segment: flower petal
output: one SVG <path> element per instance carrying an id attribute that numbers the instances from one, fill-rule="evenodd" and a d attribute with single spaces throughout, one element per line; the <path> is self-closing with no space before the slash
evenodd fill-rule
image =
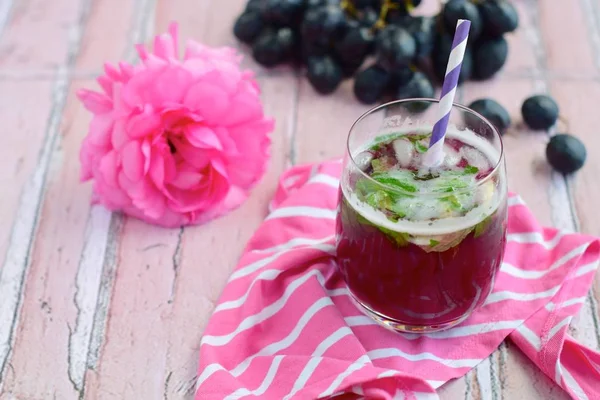
<path id="1" fill-rule="evenodd" d="M 203 175 L 196 171 L 192 169 L 187 169 L 185 170 L 180 170 L 177 175 L 175 179 L 170 182 L 170 185 L 183 190 L 191 189 L 198 186 L 204 177 Z"/>
<path id="2" fill-rule="evenodd" d="M 144 157 L 144 166 L 143 173 L 145 176 L 148 172 L 150 167 L 151 157 L 152 148 L 149 140 L 145 140 L 142 142 L 141 149 L 142 153 Z"/>
<path id="3" fill-rule="evenodd" d="M 274 129 L 274 121 L 270 119 L 264 119 L 250 124 L 244 124 L 233 127 L 229 127 L 229 132 L 232 139 L 237 145 L 239 152 L 237 156 L 230 156 L 228 159 L 228 174 L 231 180 L 232 184 L 237 185 L 243 188 L 250 188 L 263 176 L 269 156 L 270 146 L 270 139 L 268 134 Z"/>
<path id="4" fill-rule="evenodd" d="M 143 177 L 145 158 L 141 149 L 141 143 L 137 141 L 132 141 L 123 147 L 122 152 L 122 163 L 123 171 L 128 179 L 133 182 L 140 181 Z"/>
<path id="5" fill-rule="evenodd" d="M 165 183 L 169 183 L 176 179 L 177 173 L 177 168 L 174 157 L 169 153 L 163 153 L 164 165 L 164 179 Z"/>
<path id="6" fill-rule="evenodd" d="M 192 145 L 199 148 L 209 149 L 213 149 L 222 150 L 223 148 L 219 139 L 213 130 L 205 126 L 197 124 L 199 125 L 192 125 L 187 128 L 185 132 L 185 136 Z"/>
<path id="7" fill-rule="evenodd" d="M 222 146 L 222 152 L 228 155 L 228 156 L 232 156 L 239 155 L 239 150 L 235 142 L 232 138 L 227 128 L 221 126 L 217 126 L 213 128 L 213 129 L 219 140 Z"/>
<path id="8" fill-rule="evenodd" d="M 83 104 L 86 109 L 94 114 L 102 114 L 110 112 L 113 108 L 113 104 L 110 98 L 104 94 L 85 89 L 77 91 L 77 97 L 81 100 Z"/>
<path id="9" fill-rule="evenodd" d="M 92 143 L 96 146 L 100 147 L 105 148 L 109 146 L 111 142 L 111 135 L 114 121 L 111 115 L 105 114 L 95 115 L 92 119 L 90 126 L 89 137 Z"/>
<path id="10" fill-rule="evenodd" d="M 89 137 L 88 137 L 83 140 L 82 145 L 80 149 L 79 157 L 81 165 L 80 178 L 81 181 L 86 181 L 93 178 L 94 169 L 96 165 L 96 159 L 101 156 L 99 149 L 90 142 Z"/>
<path id="11" fill-rule="evenodd" d="M 263 108 L 259 98 L 256 94 L 246 90 L 239 91 L 231 100 L 229 112 L 223 116 L 222 123 L 227 126 L 237 125 L 255 120 L 260 120 L 263 116 Z M 248 83 L 244 83 L 245 86 Z"/>
<path id="12" fill-rule="evenodd" d="M 136 115 L 132 116 L 127 123 L 126 127 L 126 131 L 129 137 L 136 139 L 155 133 L 161 126 L 162 122 L 160 116 L 156 114 L 151 105 L 146 105 L 142 111 Z"/>
<path id="13" fill-rule="evenodd" d="M 116 151 L 111 151 L 103 156 L 100 162 L 99 166 L 99 170 L 105 183 L 112 187 L 118 187 L 118 163 L 119 157 Z"/>
<path id="14" fill-rule="evenodd" d="M 149 166 L 149 174 L 152 180 L 155 185 L 159 190 L 164 187 L 165 169 L 165 162 L 163 157 L 157 150 L 152 152 L 151 160 Z"/>
<path id="15" fill-rule="evenodd" d="M 172 141 L 177 149 L 177 153 L 188 163 L 198 169 L 202 169 L 206 167 L 210 161 L 211 157 L 214 155 L 214 151 L 209 150 L 205 149 L 199 149 L 184 141 L 180 140 L 172 139 Z"/>
<path id="16" fill-rule="evenodd" d="M 223 89 L 210 83 L 201 81 L 192 86 L 187 93 L 183 101 L 186 106 L 197 113 L 209 124 L 217 125 L 222 118 L 231 111 L 228 95 Z"/>
<path id="17" fill-rule="evenodd" d="M 170 34 L 166 33 L 167 34 L 156 35 L 154 42 L 154 54 L 159 57 L 164 58 L 162 59 L 168 60 L 177 56 L 175 52 L 176 48 L 172 38 Z"/>
<path id="18" fill-rule="evenodd" d="M 157 105 L 165 105 L 170 103 L 177 104 L 181 103 L 192 82 L 192 75 L 186 70 L 177 65 L 166 69 L 154 80 L 153 85 L 149 94 L 152 98 L 147 100 L 152 104 Z"/>
<path id="19" fill-rule="evenodd" d="M 106 95 L 110 97 L 112 97 L 113 91 L 113 81 L 109 77 L 105 75 L 102 75 L 97 78 L 97 82 L 103 90 Z"/>
<path id="20" fill-rule="evenodd" d="M 114 149 L 119 150 L 130 140 L 125 130 L 125 123 L 122 119 L 118 119 L 120 120 L 115 121 L 112 132 L 111 137 L 111 143 Z"/>

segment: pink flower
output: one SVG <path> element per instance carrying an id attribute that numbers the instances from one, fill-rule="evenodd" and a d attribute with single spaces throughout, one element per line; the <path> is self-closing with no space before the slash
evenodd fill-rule
<path id="1" fill-rule="evenodd" d="M 231 48 L 213 49 L 192 41 L 187 44 L 183 61 L 178 58 L 177 25 L 172 24 L 168 33 L 155 37 L 153 54 L 138 46 L 138 52 L 143 62 L 136 66 L 121 62 L 118 68 L 106 64 L 104 75 L 97 79 L 103 91 L 81 90 L 78 95 L 84 105 L 93 115 L 88 134 L 84 140 L 80 154 L 83 181 L 93 179 L 93 201 L 149 222 L 169 227 L 201 223 L 225 213 L 240 205 L 249 196 L 249 191 L 264 174 L 270 147 L 269 133 L 273 130 L 274 121 L 264 116 L 257 83 L 251 72 L 239 69 L 240 56 Z"/>

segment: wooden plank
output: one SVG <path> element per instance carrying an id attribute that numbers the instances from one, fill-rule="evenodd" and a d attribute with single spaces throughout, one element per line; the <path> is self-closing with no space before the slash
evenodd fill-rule
<path id="1" fill-rule="evenodd" d="M 41 204 L 45 189 L 46 178 L 59 133 L 60 115 L 64 106 L 68 81 L 66 73 L 59 73 L 52 86 L 51 107 L 48 114 L 39 117 L 47 120 L 44 134 L 40 139 L 40 148 L 37 162 L 22 191 L 19 207 L 13 210 L 15 215 L 7 252 L 4 258 L 0 280 L 0 321 L 4 322 L 0 326 L 0 383 L 5 384 L 4 376 L 13 345 L 18 346 L 15 342 L 15 332 L 20 332 L 19 322 L 24 284 L 27 278 L 27 268 L 30 262 L 35 233 L 39 218 Z M 63 47 L 54 48 L 53 60 L 60 64 L 59 69 L 67 72 L 73 61 L 81 39 L 82 25 L 86 19 L 87 3 L 82 1 L 79 6 L 61 14 L 65 20 L 65 26 L 48 26 L 47 30 L 44 24 L 40 24 L 40 32 L 46 33 L 48 38 L 62 41 L 62 34 L 66 26 L 71 29 L 71 36 L 65 42 Z M 37 13 L 46 9 L 28 8 L 36 2 L 24 4 L 22 8 L 13 11 L 11 22 L 5 36 L 0 42 L 0 47 L 10 48 L 22 39 L 23 48 L 40 52 L 31 60 L 26 62 L 37 62 L 47 69 L 46 63 L 51 59 L 42 57 L 38 59 L 37 55 L 45 55 L 39 43 L 34 42 L 26 35 L 14 42 L 10 40 L 20 37 L 20 30 L 26 29 L 22 22 L 29 23 L 40 17 Z M 5 57 L 0 60 L 0 68 L 10 68 L 13 62 L 21 60 L 18 55 L 21 50 L 19 46 L 19 52 L 11 51 L 5 52 Z M 46 391 L 48 382 L 40 382 Z M 11 372 L 15 371 L 14 365 L 10 363 Z M 51 12 L 47 17 L 54 18 Z M 65 5 L 60 1 L 57 6 Z M 30 25 L 29 30 L 36 30 Z"/>
<path id="2" fill-rule="evenodd" d="M 31 257 L 26 289 L 23 299 L 20 319 L 10 361 L 12 374 L 6 377 L 4 391 L 21 398 L 50 398 L 54 396 L 63 399 L 75 399 L 79 397 L 69 372 L 69 337 L 77 323 L 76 287 L 72 284 L 79 264 L 89 206 L 90 188 L 77 188 L 79 175 L 78 158 L 70 155 L 77 154 L 80 140 L 85 132 L 84 124 L 74 124 L 77 129 L 61 139 L 60 147 L 52 157 L 40 217 L 40 223 Z"/>
<path id="3" fill-rule="evenodd" d="M 355 120 L 362 114 L 371 108 L 360 103 L 356 100 L 352 91 L 353 80 L 345 80 L 335 93 L 327 96 L 321 95 L 314 90 L 306 79 L 302 78 L 300 84 L 297 115 L 297 125 L 292 146 L 292 160 L 296 163 L 316 162 L 343 156 L 346 149 L 346 140 L 351 127 Z"/>
<path id="4" fill-rule="evenodd" d="M 85 72 L 90 71 L 95 73 L 102 71 L 104 63 L 108 62 L 114 65 L 134 50 L 132 44 L 138 40 L 137 34 L 142 28 L 133 24 L 140 18 L 136 15 L 143 15 L 144 9 L 138 0 L 94 0 L 90 8 L 90 16 L 86 24 L 85 32 L 76 64 L 76 70 Z M 119 12 L 115 12 L 118 8 Z"/>
<path id="5" fill-rule="evenodd" d="M 600 95 L 600 82 L 558 81 L 551 83 L 552 92 L 560 106 L 560 113 L 568 123 L 566 131 L 579 137 L 584 143 L 588 152 L 587 164 L 578 173 L 568 179 L 568 184 L 574 199 L 573 206 L 578 217 L 579 227 L 582 232 L 596 236 L 600 236 L 600 217 L 597 211 L 597 203 L 592 200 L 600 194 L 600 187 L 596 178 L 600 172 L 600 164 L 597 159 L 599 153 L 597 129 L 600 119 L 594 105 L 590 100 Z M 591 348 L 600 348 L 600 339 L 598 307 L 600 278 L 600 274 L 596 274 L 596 280 L 595 289 L 583 309 L 581 314 L 573 323 L 572 334 Z M 563 207 L 569 207 L 568 203 Z"/>
<path id="6" fill-rule="evenodd" d="M 27 289 L 24 296 L 18 337 L 14 345 L 10 363 L 12 378 L 7 375 L 5 391 L 26 398 L 54 397 L 67 398 L 80 398 L 94 316 L 111 213 L 97 207 L 89 214 L 90 185 L 78 188 L 79 168 L 78 154 L 81 141 L 87 130 L 89 116 L 75 97 L 74 90 L 82 86 L 93 87 L 93 82 L 85 81 L 72 88 L 64 116 L 60 137 L 58 123 L 67 89 L 66 85 L 70 70 L 74 69 L 78 46 L 86 47 L 92 41 L 99 45 L 95 52 L 80 54 L 78 67 L 92 65 L 99 59 L 108 58 L 117 59 L 123 50 L 117 46 L 108 46 L 97 37 L 98 27 L 107 23 L 98 19 L 106 19 L 106 8 L 115 6 L 104 0 L 96 0 L 90 23 L 91 30 L 82 31 L 85 22 L 89 4 L 82 3 L 81 14 L 72 24 L 78 29 L 71 29 L 70 51 L 65 55 L 66 65 L 58 78 L 62 85 L 57 95 L 62 103 L 56 103 L 56 114 L 51 121 L 55 132 L 52 138 L 61 144 L 55 147 L 52 142 L 45 167 L 49 170 L 45 185 L 44 204 L 39 217 L 41 221 L 33 250 Z M 116 17 L 113 34 L 126 34 L 128 30 Z M 31 376 L 31 380 L 20 379 L 24 375 Z M 127 10 L 127 4 L 121 2 L 122 9 Z"/>
<path id="7" fill-rule="evenodd" d="M 549 378 L 534 364 L 511 342 L 507 340 L 506 345 L 506 361 L 504 365 L 506 370 L 505 379 L 503 383 L 503 399 L 541 399 L 564 400 L 571 398 L 566 393 Z"/>
<path id="8" fill-rule="evenodd" d="M 50 2 L 43 0 L 3 2 L 3 11 L 10 7 L 10 18 L 7 22 L 0 40 L 0 68 L 14 70 L 21 72 L 25 70 L 35 70 L 56 69 L 63 64 L 65 55 L 68 51 L 70 35 L 76 34 L 76 30 L 71 30 L 74 22 L 79 18 L 79 4 L 71 0 L 58 0 Z"/>
<path id="9" fill-rule="evenodd" d="M 591 77 L 597 75 L 597 70 L 591 44 L 587 39 L 588 35 L 585 22 L 584 11 L 577 1 L 570 2 L 568 6 L 557 6 L 556 2 L 548 1 L 536 2 L 539 27 L 543 40 L 545 55 L 544 63 L 550 73 L 565 73 L 580 76 Z"/>
<path id="10" fill-rule="evenodd" d="M 0 257 L 2 261 L 0 267 L 0 387 L 3 380 L 2 377 L 9 367 L 8 358 L 12 349 L 22 292 L 26 275 L 27 259 L 29 254 L 39 200 L 36 196 L 40 196 L 49 150 L 44 142 L 53 137 L 55 127 L 47 125 L 47 115 L 59 113 L 60 104 L 52 105 L 52 82 L 30 82 L 26 83 L 0 82 L 0 89 L 5 93 L 15 93 L 10 99 L 5 96 L 0 97 L 1 116 L 7 130 L 22 133 L 14 135 L 5 135 L 6 144 L 0 147 L 0 156 L 4 165 L 0 172 L 0 186 L 12 189 L 3 192 L 0 198 Z M 43 148 L 42 159 L 38 159 Z"/>

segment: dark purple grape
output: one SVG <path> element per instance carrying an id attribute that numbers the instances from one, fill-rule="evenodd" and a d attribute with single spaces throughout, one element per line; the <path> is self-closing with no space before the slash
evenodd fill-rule
<path id="1" fill-rule="evenodd" d="M 396 92 L 396 99 L 402 100 L 402 99 L 425 98 L 432 98 L 436 95 L 432 84 L 425 74 L 419 71 L 416 71 L 408 82 L 403 85 L 399 86 Z M 404 105 L 410 112 L 421 112 L 428 108 L 431 103 L 426 101 L 413 101 Z"/>
<path id="2" fill-rule="evenodd" d="M 336 90 L 343 78 L 343 73 L 341 68 L 332 57 L 325 55 L 327 56 L 320 56 L 310 57 L 307 62 L 307 76 L 310 83 L 316 91 L 322 94 L 329 94 Z"/>
<path id="3" fill-rule="evenodd" d="M 432 70 L 436 78 L 440 83 L 443 82 L 445 75 L 448 61 L 452 46 L 453 37 L 444 34 L 440 34 L 435 38 L 434 47 L 432 54 Z M 464 56 L 459 77 L 459 83 L 465 82 L 471 78 L 473 71 L 473 56 L 469 47 L 467 47 Z"/>
<path id="4" fill-rule="evenodd" d="M 482 19 L 483 27 L 484 32 L 490 36 L 499 36 L 513 31 L 518 27 L 519 21 L 519 17 L 516 9 L 508 0 L 487 0 L 478 5 Z"/>
<path id="5" fill-rule="evenodd" d="M 398 88 L 405 85 L 414 77 L 415 71 L 409 67 L 404 67 L 391 71 L 390 82 L 388 88 L 389 88 L 389 92 L 392 97 L 396 97 Z"/>
<path id="6" fill-rule="evenodd" d="M 351 2 L 356 9 L 362 10 L 368 8 L 375 8 L 379 9 L 381 2 L 380 0 L 351 0 Z"/>
<path id="7" fill-rule="evenodd" d="M 331 51 L 330 46 L 327 44 L 316 42 L 316 43 L 303 41 L 301 46 L 302 58 L 306 64 L 306 62 L 310 57 L 317 56 L 321 56 L 328 55 Z"/>
<path id="8" fill-rule="evenodd" d="M 352 78 L 361 67 L 365 59 L 361 59 L 349 60 L 345 61 L 338 58 L 335 58 L 342 70 L 343 77 L 348 78 Z"/>
<path id="9" fill-rule="evenodd" d="M 500 134 L 503 134 L 511 124 L 511 119 L 509 114 L 505 108 L 493 99 L 485 98 L 473 102 L 467 107 L 478 113 L 484 117 L 493 125 L 497 128 Z M 469 113 L 465 113 L 465 123 L 474 131 L 479 133 L 486 130 L 481 125 L 482 121 L 476 115 Z"/>
<path id="10" fill-rule="evenodd" d="M 478 9 L 476 5 L 466 0 L 449 0 L 444 7 L 442 11 L 442 17 L 448 33 L 453 35 L 455 31 L 457 22 L 459 19 L 463 19 L 471 21 L 471 25 L 469 33 L 469 40 L 474 40 L 478 38 L 482 28 L 482 20 Z"/>
<path id="11" fill-rule="evenodd" d="M 383 66 L 391 70 L 409 65 L 414 59 L 416 52 L 416 44 L 415 40 L 405 29 L 392 25 L 388 25 L 378 34 L 376 41 L 377 50 L 379 61 Z"/>
<path id="12" fill-rule="evenodd" d="M 261 33 L 256 40 L 252 48 L 253 58 L 260 64 L 266 67 L 272 67 L 282 63 L 290 59 L 294 50 L 296 37 L 294 31 L 290 28 L 281 28 L 278 30 L 267 30 Z"/>
<path id="13" fill-rule="evenodd" d="M 494 38 L 487 38 L 477 43 L 476 44 L 473 54 L 473 59 L 474 63 L 473 68 L 473 77 L 477 79 L 484 80 L 490 78 L 500 70 L 506 62 L 508 55 L 508 43 L 502 36 Z"/>
<path id="14" fill-rule="evenodd" d="M 295 26 L 302 20 L 304 9 L 304 0 L 265 0 L 266 4 L 264 10 L 263 15 L 266 21 L 277 26 Z"/>
<path id="15" fill-rule="evenodd" d="M 416 55 L 417 62 L 425 62 L 427 58 L 431 55 L 434 46 L 435 34 L 435 19 L 431 17 L 426 17 L 420 16 L 414 17 L 410 16 L 406 16 L 404 20 L 403 25 L 408 32 L 414 37 L 417 46 Z"/>
<path id="16" fill-rule="evenodd" d="M 362 64 L 367 55 L 373 51 L 375 39 L 374 34 L 367 28 L 357 28 L 348 30 L 341 41 L 335 43 L 335 48 L 338 58 L 346 62 L 353 61 Z"/>
<path id="17" fill-rule="evenodd" d="M 524 122 L 533 130 L 547 130 L 553 126 L 557 122 L 559 114 L 559 108 L 554 99 L 546 95 L 535 95 L 526 99 L 522 105 L 521 111 Z"/>
<path id="18" fill-rule="evenodd" d="M 343 10 L 337 6 L 330 5 L 320 7 L 307 9 L 302 24 L 302 33 L 303 39 L 312 42 L 320 42 L 325 43 L 340 38 L 343 34 L 346 27 L 346 17 Z"/>
<path id="19" fill-rule="evenodd" d="M 400 8 L 389 9 L 386 15 L 385 20 L 386 23 L 395 25 L 402 26 L 402 22 L 403 20 L 408 14 L 407 10 L 402 6 L 398 7 Z"/>
<path id="20" fill-rule="evenodd" d="M 340 6 L 340 4 L 341 0 L 306 0 L 306 5 L 307 9 L 310 8 L 315 8 L 328 5 Z"/>
<path id="21" fill-rule="evenodd" d="M 251 44 L 258 36 L 264 27 L 264 23 L 259 11 L 246 11 L 238 17 L 235 23 L 233 31 L 235 36 L 241 41 L 247 44 Z"/>
<path id="22" fill-rule="evenodd" d="M 373 65 L 358 73 L 355 78 L 354 83 L 354 94 L 359 101 L 365 104 L 372 104 L 380 100 L 386 91 L 391 79 L 391 74 L 384 68 L 378 65 Z"/>
<path id="23" fill-rule="evenodd" d="M 379 18 L 379 12 L 372 8 L 367 8 L 361 12 L 358 18 L 359 21 L 362 26 L 370 28 L 374 26 L 377 22 Z"/>
<path id="24" fill-rule="evenodd" d="M 266 4 L 266 0 L 248 0 L 247 4 L 246 5 L 245 12 L 250 11 L 257 11 L 262 13 L 264 9 Z"/>
<path id="25" fill-rule="evenodd" d="M 570 174 L 580 169 L 585 163 L 587 156 L 587 152 L 584 144 L 577 138 L 569 134 L 558 134 L 553 136 L 552 136 L 546 148 L 546 156 L 549 163 L 555 170 L 564 174 Z"/>

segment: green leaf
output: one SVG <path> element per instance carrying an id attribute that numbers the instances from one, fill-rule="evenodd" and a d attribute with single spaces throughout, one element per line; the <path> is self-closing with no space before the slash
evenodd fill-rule
<path id="1" fill-rule="evenodd" d="M 428 149 L 428 147 L 424 145 L 420 142 L 416 141 L 418 142 L 415 142 L 415 149 L 420 153 L 426 153 Z"/>
<path id="2" fill-rule="evenodd" d="M 435 191 L 438 192 L 452 192 L 463 189 L 469 187 L 469 183 L 463 179 L 456 177 L 457 178 L 452 178 L 440 181 Z"/>
<path id="3" fill-rule="evenodd" d="M 375 180 L 380 183 L 391 186 L 396 187 L 405 191 L 413 193 L 417 191 L 417 186 L 410 183 L 405 180 L 402 180 L 398 177 L 394 177 L 389 174 L 375 174 L 371 177 Z"/>
<path id="4" fill-rule="evenodd" d="M 377 173 L 382 173 L 386 171 L 386 167 L 384 161 L 383 163 L 382 159 L 378 158 L 379 159 L 374 159 L 371 161 L 371 165 L 374 172 Z"/>
<path id="5" fill-rule="evenodd" d="M 379 190 L 380 186 L 375 182 L 366 178 L 364 178 L 357 181 L 355 185 L 355 190 L 359 198 L 364 201 L 364 198 L 370 193 Z"/>
<path id="6" fill-rule="evenodd" d="M 477 238 L 484 234 L 487 230 L 489 226 L 492 221 L 495 214 L 495 212 L 484 219 L 476 225 L 475 224 L 474 231 L 474 237 Z"/>
<path id="7" fill-rule="evenodd" d="M 406 210 L 403 208 L 397 203 L 393 203 L 386 207 L 386 208 L 397 216 L 396 221 L 401 218 L 405 218 L 407 214 Z"/>
<path id="8" fill-rule="evenodd" d="M 391 196 L 383 190 L 378 190 L 373 192 L 368 193 L 365 197 L 365 202 L 374 208 L 379 209 L 386 209 L 392 206 L 393 202 Z"/>
<path id="9" fill-rule="evenodd" d="M 409 235 L 405 233 L 393 231 L 383 227 L 378 226 L 379 230 L 385 234 L 388 238 L 398 246 L 401 247 L 407 246 L 410 242 L 408 241 Z"/>
<path id="10" fill-rule="evenodd" d="M 480 170 L 476 167 L 468 165 L 464 169 L 464 173 L 469 174 L 477 174 L 479 171 Z"/>
<path id="11" fill-rule="evenodd" d="M 428 133 L 424 134 L 409 134 L 404 136 L 409 140 L 414 143 L 419 141 L 423 139 L 429 138 L 431 135 L 431 133 Z"/>
<path id="12" fill-rule="evenodd" d="M 452 195 L 445 197 L 439 199 L 450 205 L 451 209 L 459 211 L 464 209 L 463 208 L 462 203 L 461 203 L 456 195 Z"/>
<path id="13" fill-rule="evenodd" d="M 432 239 L 430 239 L 430 247 L 434 247 L 440 243 L 439 241 Z"/>

